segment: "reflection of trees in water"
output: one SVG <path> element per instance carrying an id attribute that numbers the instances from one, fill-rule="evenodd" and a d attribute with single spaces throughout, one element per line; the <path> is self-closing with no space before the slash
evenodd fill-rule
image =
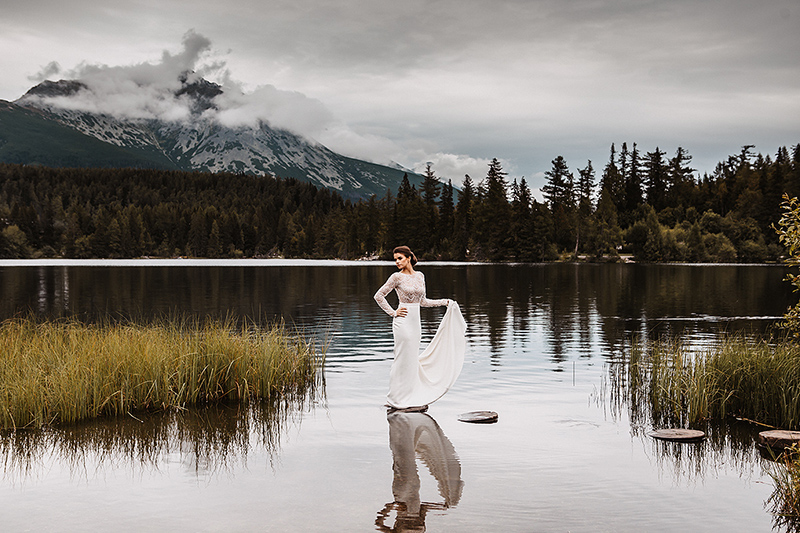
<path id="1" fill-rule="evenodd" d="M 211 475 L 221 470 L 227 471 L 237 462 L 246 463 L 247 456 L 254 449 L 263 450 L 271 457 L 279 451 L 281 433 L 312 403 L 310 398 L 254 403 L 215 404 L 178 411 L 138 414 L 134 416 L 101 419 L 73 425 L 37 430 L 0 431 L 0 454 L 6 478 L 26 478 L 55 460 L 68 465 L 73 474 L 84 472 L 88 466 L 128 464 L 132 469 L 156 469 L 170 456 L 177 456 L 187 470 L 192 470 L 199 476 Z"/>
<path id="2" fill-rule="evenodd" d="M 590 325 L 595 308 L 591 292 L 578 289 L 583 280 L 585 265 L 565 264 L 502 264 L 498 265 L 471 265 L 453 270 L 446 266 L 428 270 L 428 287 L 444 285 L 446 294 L 451 290 L 446 281 L 453 279 L 452 290 L 459 302 L 467 302 L 462 307 L 471 332 L 486 333 L 493 362 L 499 365 L 509 345 L 524 347 L 530 342 L 530 330 L 538 324 L 544 323 L 551 356 L 555 362 L 566 360 L 577 331 L 583 348 L 589 351 Z"/>
<path id="3" fill-rule="evenodd" d="M 434 419 L 427 414 L 394 412 L 387 415 L 389 426 L 389 438 L 393 461 L 393 478 L 392 489 L 394 500 L 388 503 L 378 512 L 375 524 L 378 530 L 383 532 L 424 531 L 427 512 L 431 510 L 444 510 L 457 505 L 460 499 L 463 488 L 460 463 L 453 446 Z M 442 502 L 422 502 L 420 496 L 420 480 L 417 465 L 417 457 L 422 461 L 436 481 Z M 394 513 L 394 521 L 392 526 L 386 526 L 387 520 L 391 521 Z"/>
<path id="4" fill-rule="evenodd" d="M 560 268 L 554 271 L 552 277 L 545 285 L 551 287 L 549 292 L 550 298 L 547 307 L 549 337 L 548 338 L 551 348 L 551 360 L 556 363 L 560 363 L 568 359 L 572 336 L 577 332 L 576 321 L 576 303 L 579 292 L 579 285 L 573 269 L 578 265 L 564 265 L 565 268 Z"/>
<path id="5" fill-rule="evenodd" d="M 464 282 L 469 298 L 470 307 L 469 314 L 465 315 L 465 319 L 470 326 L 474 323 L 478 331 L 484 331 L 488 336 L 492 359 L 496 362 L 502 354 L 507 340 L 506 332 L 509 309 L 514 283 L 508 276 L 507 267 L 500 266 L 500 273 L 495 267 L 485 268 L 469 268 L 464 272 L 465 276 Z M 429 275 L 428 287 L 433 287 L 435 283 Z"/>
<path id="6" fill-rule="evenodd" d="M 9 267 L 0 269 L 0 284 L 4 297 L 0 304 L 0 312 L 3 318 L 30 311 L 46 316 L 86 315 L 93 317 L 111 313 L 133 316 L 162 315 L 176 310 L 202 315 L 231 312 L 239 316 L 274 318 L 280 316 L 290 319 L 306 309 L 311 317 L 320 308 L 354 299 L 362 309 L 367 304 L 374 306 L 372 295 L 394 269 L 387 268 L 327 266 L 150 266 L 121 267 L 73 266 L 43 267 Z"/>
<path id="7" fill-rule="evenodd" d="M 562 362 L 572 354 L 579 353 L 588 356 L 599 351 L 609 355 L 617 354 L 634 335 L 647 338 L 694 333 L 718 334 L 729 329 L 746 328 L 755 333 L 767 330 L 772 320 L 731 320 L 732 317 L 779 316 L 791 301 L 791 288 L 782 282 L 783 268 L 768 266 L 717 266 L 610 264 L 556 264 L 485 265 L 426 267 L 429 288 L 436 287 L 442 294 L 454 294 L 460 302 L 471 331 L 485 333 L 494 361 L 499 364 L 509 342 L 527 342 L 530 329 L 538 323 L 544 324 L 548 353 L 554 362 Z"/>

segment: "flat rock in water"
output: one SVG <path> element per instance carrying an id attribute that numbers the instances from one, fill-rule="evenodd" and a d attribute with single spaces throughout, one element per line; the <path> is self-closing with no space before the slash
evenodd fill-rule
<path id="1" fill-rule="evenodd" d="M 776 430 L 771 430 L 767 431 L 759 432 L 759 439 L 761 444 L 770 448 L 780 449 L 784 449 L 800 443 L 800 431 Z"/>
<path id="2" fill-rule="evenodd" d="M 472 423 L 493 423 L 497 422 L 498 418 L 498 414 L 493 411 L 472 411 L 474 412 L 462 413 L 458 418 L 460 421 Z"/>
<path id="3" fill-rule="evenodd" d="M 699 441 L 705 438 L 705 434 L 703 431 L 677 428 L 671 428 L 667 429 L 661 429 L 650 432 L 649 435 L 657 439 L 681 442 L 694 442 Z"/>

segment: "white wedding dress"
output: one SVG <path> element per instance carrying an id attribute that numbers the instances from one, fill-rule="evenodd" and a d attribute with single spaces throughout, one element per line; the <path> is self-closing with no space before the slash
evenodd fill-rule
<path id="1" fill-rule="evenodd" d="M 435 401 L 445 394 L 457 379 L 462 369 L 466 347 L 466 325 L 457 302 L 445 299 L 430 300 L 425 297 L 425 285 L 424 276 L 420 271 L 409 275 L 396 271 L 376 293 L 374 297 L 382 309 L 393 318 L 394 350 L 394 360 L 391 368 L 387 404 L 396 408 L 423 407 Z M 445 306 L 449 306 L 434 337 L 420 354 L 421 336 L 420 307 Z M 399 306 L 407 309 L 406 317 L 399 317 L 386 299 L 386 295 L 393 290 L 398 294 Z"/>

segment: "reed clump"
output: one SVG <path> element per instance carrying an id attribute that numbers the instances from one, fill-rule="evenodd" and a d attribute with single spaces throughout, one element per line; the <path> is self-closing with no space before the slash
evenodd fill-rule
<path id="1" fill-rule="evenodd" d="M 800 532 L 800 457 L 799 450 L 795 449 L 780 456 L 769 472 L 774 482 L 775 488 L 767 503 L 772 505 L 772 512 L 775 518 L 775 526 L 788 532 L 795 533 Z"/>
<path id="2" fill-rule="evenodd" d="M 616 384 L 617 391 L 624 395 L 635 417 L 648 420 L 655 425 L 676 424 L 684 426 L 707 420 L 721 420 L 732 415 L 787 429 L 797 429 L 800 425 L 800 347 L 792 342 L 769 343 L 764 340 L 753 340 L 741 338 L 727 338 L 720 345 L 699 351 L 693 351 L 676 341 L 635 342 L 630 349 L 625 382 Z"/>
<path id="3" fill-rule="evenodd" d="M 85 324 L 74 320 L 40 322 L 29 318 L 7 320 L 0 325 L 0 428 L 39 427 L 73 422 L 94 417 L 120 415 L 135 411 L 180 408 L 205 402 L 225 400 L 254 401 L 262 399 L 305 394 L 322 382 L 322 355 L 310 341 L 280 325 L 264 328 L 246 324 L 238 325 L 231 319 L 207 321 L 168 319 L 146 324 L 126 323 Z"/>

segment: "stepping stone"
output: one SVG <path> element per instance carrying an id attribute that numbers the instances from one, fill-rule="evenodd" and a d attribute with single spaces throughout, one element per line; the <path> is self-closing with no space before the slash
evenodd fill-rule
<path id="1" fill-rule="evenodd" d="M 800 444 L 800 431 L 776 430 L 771 430 L 767 431 L 759 432 L 759 440 L 761 444 L 767 447 L 777 449 L 783 449 Z"/>
<path id="2" fill-rule="evenodd" d="M 649 433 L 650 436 L 657 439 L 678 442 L 699 442 L 705 438 L 705 434 L 703 431 L 687 429 L 673 428 L 654 430 Z"/>
<path id="3" fill-rule="evenodd" d="M 498 421 L 498 414 L 493 411 L 474 411 L 460 414 L 458 418 L 460 421 L 472 423 L 494 423 Z"/>

